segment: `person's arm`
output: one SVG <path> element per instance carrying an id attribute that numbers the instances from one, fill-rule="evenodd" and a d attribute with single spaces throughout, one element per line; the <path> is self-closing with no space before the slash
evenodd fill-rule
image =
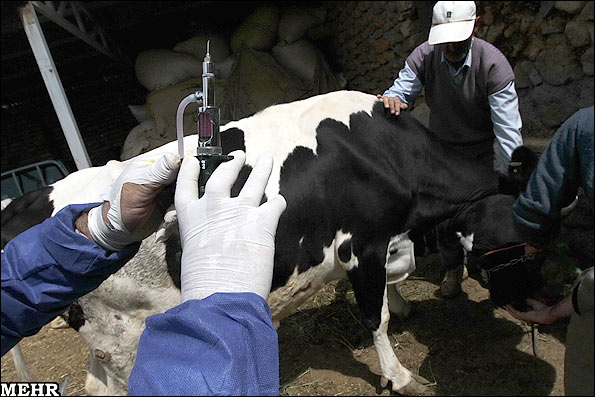
<path id="1" fill-rule="evenodd" d="M 139 343 L 137 357 L 129 379 L 129 394 L 134 395 L 275 395 L 279 393 L 278 352 L 277 335 L 272 323 L 270 310 L 266 302 L 272 282 L 275 234 L 279 218 L 286 207 L 285 199 L 279 195 L 260 205 L 272 168 L 272 158 L 268 155 L 259 157 L 238 197 L 230 197 L 230 190 L 245 162 L 245 155 L 242 151 L 231 152 L 234 159 L 219 166 L 207 183 L 204 196 L 198 200 L 198 185 L 199 165 L 195 157 L 185 158 L 178 177 L 175 201 L 182 245 L 181 304 L 165 313 L 149 317 Z"/>
<path id="2" fill-rule="evenodd" d="M 140 339 L 135 365 L 129 379 L 129 395 L 279 395 L 278 343 L 277 332 L 273 326 L 269 307 L 263 298 L 253 293 L 215 293 L 201 300 L 191 299 L 164 313 L 147 318 L 146 327 Z"/>
<path id="3" fill-rule="evenodd" d="M 111 274 L 115 272 L 135 254 L 139 246 L 138 242 L 152 233 L 157 228 L 160 217 L 156 205 L 159 192 L 175 179 L 180 162 L 178 154 L 167 153 L 142 156 L 131 162 L 108 189 L 103 203 L 67 206 L 41 224 L 27 230 L 16 237 L 5 246 L 2 255 L 1 314 L 2 318 L 1 333 L 2 343 L 1 350 L 2 356 L 24 337 L 34 335 L 42 327 L 63 311 L 76 299 L 95 289 Z"/>
<path id="4" fill-rule="evenodd" d="M 555 305 L 550 306 L 527 297 L 526 303 L 533 309 L 526 312 L 519 311 L 510 305 L 506 305 L 505 308 L 513 317 L 528 323 L 551 324 L 561 319 L 570 317 L 574 311 L 571 296 L 569 295 Z"/>
<path id="5" fill-rule="evenodd" d="M 506 170 L 510 161 L 512 153 L 515 149 L 523 144 L 522 134 L 521 136 L 522 121 L 519 111 L 517 94 L 515 88 L 514 81 L 512 81 L 502 89 L 488 96 L 488 101 L 490 108 L 491 116 L 491 120 L 493 124 L 493 132 L 499 145 L 500 158 L 502 159 L 502 170 Z"/>
<path id="6" fill-rule="evenodd" d="M 551 306 L 546 305 L 538 301 L 528 298 L 527 303 L 533 310 L 525 312 L 521 312 L 515 309 L 510 305 L 505 306 L 506 310 L 514 317 L 520 320 L 530 323 L 551 324 L 563 318 L 568 318 L 574 313 L 582 315 L 593 311 L 593 298 L 594 272 L 592 266 L 581 273 L 574 285 L 572 293 L 556 304 Z"/>
<path id="7" fill-rule="evenodd" d="M 585 176 L 589 174 L 589 167 L 592 176 L 593 162 L 592 151 L 593 137 L 591 116 L 591 130 L 589 139 L 589 132 L 579 125 L 580 118 L 577 113 L 562 124 L 547 146 L 529 180 L 526 189 L 517 199 L 513 206 L 513 216 L 516 229 L 525 242 L 537 247 L 542 247 L 546 245 L 558 234 L 561 220 L 561 210 L 573 201 L 581 182 L 581 167 Z M 586 155 L 581 155 L 581 151 L 587 150 Z M 590 166 L 581 163 L 591 161 Z M 590 160 L 586 158 L 589 154 L 590 149 Z M 577 145 L 577 138 L 581 143 Z"/>
<path id="8" fill-rule="evenodd" d="M 423 83 L 409 66 L 406 62 L 404 66 L 400 71 L 397 79 L 395 79 L 393 85 L 383 93 L 383 96 L 392 97 L 397 97 L 404 103 L 409 105 L 413 104 L 423 87 Z"/>
<path id="9" fill-rule="evenodd" d="M 391 114 L 399 115 L 401 110 L 406 110 L 409 106 L 409 104 L 413 104 L 415 100 L 423 88 L 423 84 L 406 62 L 404 68 L 400 71 L 399 76 L 394 82 L 393 86 L 387 90 L 381 95 L 377 93 L 377 98 L 382 99 L 385 108 L 390 110 Z"/>
<path id="10" fill-rule="evenodd" d="M 103 280 L 116 271 L 137 251 L 139 244 L 134 244 L 118 252 L 108 252 L 85 236 L 75 231 L 75 221 L 83 228 L 87 210 L 101 203 L 67 206 L 51 218 L 17 236 L 6 245 L 1 255 L 1 319 L 1 355 L 5 354 L 23 337 L 34 335 L 42 327 L 66 309 L 74 300 L 98 287 Z"/>

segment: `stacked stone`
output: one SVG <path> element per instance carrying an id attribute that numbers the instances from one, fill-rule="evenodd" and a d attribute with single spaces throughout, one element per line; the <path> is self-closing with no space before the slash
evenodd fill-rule
<path id="1" fill-rule="evenodd" d="M 407 1 L 394 2 L 388 1 L 363 1 L 359 2 L 329 2 L 325 4 L 329 12 L 329 21 L 332 25 L 334 30 L 333 45 L 336 53 L 332 55 L 342 70 L 349 84 L 347 88 L 372 93 L 381 93 L 389 87 L 404 64 L 406 58 L 413 49 L 427 38 L 427 30 L 422 32 L 424 24 L 419 21 L 415 2 Z"/>
<path id="2" fill-rule="evenodd" d="M 540 137 L 551 137 L 561 123 L 578 109 L 593 105 L 593 2 L 581 1 L 558 1 L 554 2 L 480 2 L 480 10 L 482 18 L 482 27 L 478 35 L 492 43 L 504 53 L 514 68 L 521 113 L 523 120 L 523 132 L 525 136 Z"/>
<path id="3" fill-rule="evenodd" d="M 578 109 L 593 105 L 593 45 L 594 41 L 593 2 L 586 1 L 525 2 L 500 2 L 478 1 L 478 14 L 482 18 L 477 36 L 493 44 L 502 51 L 514 68 L 525 141 L 543 141 L 544 146 L 562 123 Z M 427 40 L 431 19 L 431 2 L 358 1 L 354 2 L 325 2 L 332 33 L 328 57 L 335 60 L 337 69 L 342 70 L 347 81 L 347 89 L 358 90 L 370 93 L 381 93 L 392 85 L 410 52 L 418 45 Z M 561 238 L 584 263 L 593 263 L 593 222 L 582 194 L 579 206 L 564 220 Z M 422 92 L 413 109 L 413 114 L 421 120 L 426 119 L 428 110 Z"/>
<path id="4" fill-rule="evenodd" d="M 530 137 L 551 137 L 561 123 L 578 109 L 593 105 L 593 2 L 582 1 L 530 2 L 500 2 L 478 1 L 478 13 L 481 17 L 481 24 L 477 36 L 493 44 L 503 52 L 515 70 L 524 135 Z M 427 39 L 431 18 L 431 3 L 406 1 L 359 1 L 355 2 L 325 2 L 333 32 L 330 58 L 334 58 L 338 68 L 342 70 L 348 82 L 347 88 L 372 93 L 381 93 L 391 85 L 412 50 Z M 424 102 L 423 95 L 417 100 L 416 107 Z"/>

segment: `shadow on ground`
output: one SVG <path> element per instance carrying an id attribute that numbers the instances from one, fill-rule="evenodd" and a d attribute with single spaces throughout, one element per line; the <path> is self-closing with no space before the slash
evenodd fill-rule
<path id="1" fill-rule="evenodd" d="M 389 337 L 398 358 L 405 367 L 432 382 L 427 391 L 427 395 L 547 395 L 564 393 L 560 386 L 563 367 L 563 347 L 566 323 L 543 327 L 539 330 L 548 343 L 540 342 L 540 354 L 547 359 L 534 357 L 527 326 L 513 319 L 504 310 L 496 308 L 489 299 L 488 292 L 473 279 L 464 281 L 464 293 L 454 299 L 442 299 L 437 293 L 441 275 L 434 268 L 424 271 L 422 263 L 421 275 L 401 283 L 402 295 L 413 302 L 414 312 L 410 318 L 402 322 L 392 316 L 389 328 Z M 317 297 L 318 301 L 308 302 L 298 312 L 284 320 L 279 327 L 281 395 L 361 395 L 390 394 L 388 390 L 379 389 L 380 369 L 370 333 L 358 321 L 359 313 L 349 281 L 341 281 L 328 285 Z"/>

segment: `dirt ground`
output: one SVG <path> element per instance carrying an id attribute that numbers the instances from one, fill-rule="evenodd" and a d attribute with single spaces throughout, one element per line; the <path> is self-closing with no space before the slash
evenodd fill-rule
<path id="1" fill-rule="evenodd" d="M 399 285 L 402 295 L 413 303 L 414 312 L 405 322 L 392 317 L 389 328 L 389 336 L 397 356 L 405 367 L 430 381 L 426 395 L 563 395 L 563 362 L 567 321 L 539 327 L 539 358 L 533 355 L 529 326 L 513 318 L 504 310 L 494 307 L 487 292 L 471 277 L 462 283 L 463 293 L 458 297 L 447 301 L 438 294 L 440 278 L 437 254 L 417 259 L 417 270 L 410 278 Z M 338 281 L 330 284 L 300 307 L 296 313 L 283 321 L 278 331 L 280 348 L 280 394 L 289 396 L 310 395 L 390 395 L 389 390 L 380 390 L 380 368 L 370 334 L 358 321 L 358 309 L 348 281 Z M 72 329 L 52 329 L 47 325 L 40 333 L 21 342 L 25 358 L 36 380 L 63 383 L 66 377 L 70 380 L 65 395 L 84 395 L 84 385 L 88 360 L 88 350 L 83 340 Z M 11 356 L 7 354 L 1 361 L 2 381 L 17 381 Z"/>

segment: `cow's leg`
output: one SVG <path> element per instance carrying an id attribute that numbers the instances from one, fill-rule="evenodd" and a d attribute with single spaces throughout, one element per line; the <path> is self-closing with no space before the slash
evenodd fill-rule
<path id="1" fill-rule="evenodd" d="M 430 382 L 420 376 L 413 374 L 402 365 L 396 356 L 392 347 L 387 333 L 390 316 L 388 306 L 388 301 L 385 290 L 381 314 L 381 321 L 378 329 L 372 331 L 374 344 L 377 352 L 382 373 L 381 382 L 381 387 L 386 387 L 389 380 L 392 382 L 392 390 L 404 395 L 416 395 L 424 392 L 427 388 L 422 385 Z"/>
<path id="2" fill-rule="evenodd" d="M 399 320 L 404 320 L 410 316 L 411 312 L 411 303 L 402 297 L 397 287 L 397 283 L 387 285 L 387 292 L 388 304 L 390 312 L 396 314 Z"/>
<path id="3" fill-rule="evenodd" d="M 339 248 L 339 260 L 344 267 L 352 284 L 354 292 L 360 311 L 363 325 L 372 332 L 375 347 L 377 352 L 382 373 L 381 384 L 384 388 L 390 379 L 392 383 L 392 390 L 404 394 L 418 394 L 424 392 L 425 388 L 421 383 L 429 383 L 424 379 L 414 375 L 400 363 L 391 346 L 387 333 L 390 316 L 388 304 L 386 277 L 387 241 L 359 247 L 349 239 L 343 242 Z"/>
<path id="4" fill-rule="evenodd" d="M 102 365 L 95 357 L 93 350 L 91 349 L 89 356 L 89 370 L 87 374 L 85 385 L 85 390 L 88 395 L 94 395 L 105 396 L 110 395 L 107 384 L 108 382 L 106 373 Z"/>

